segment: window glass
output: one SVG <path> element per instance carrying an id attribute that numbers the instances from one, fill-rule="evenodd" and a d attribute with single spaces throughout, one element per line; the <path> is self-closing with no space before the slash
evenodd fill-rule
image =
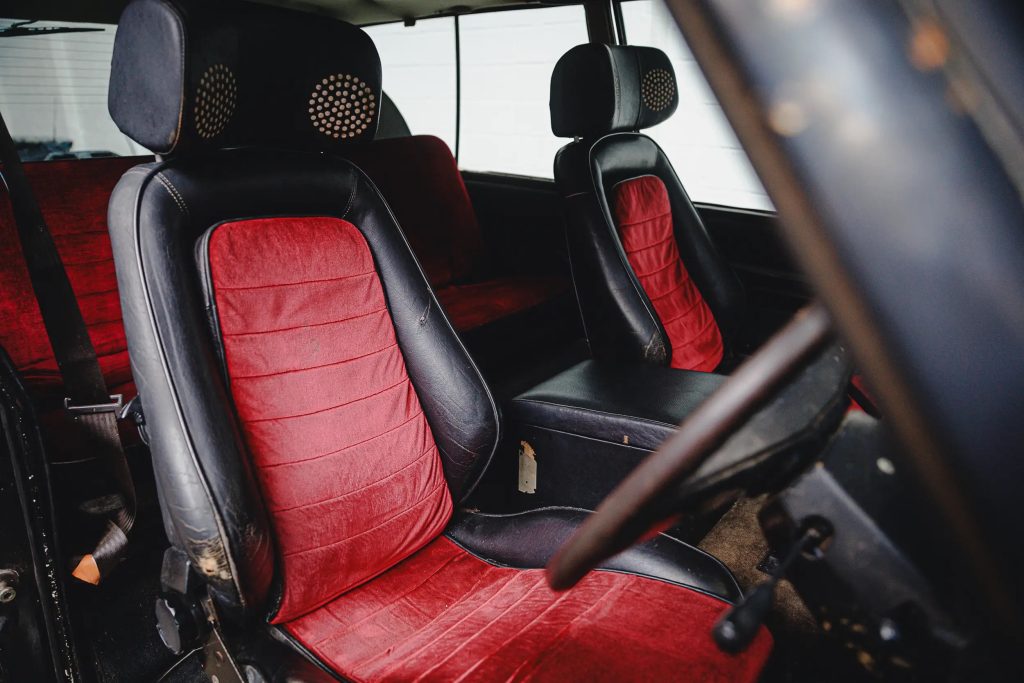
<path id="1" fill-rule="evenodd" d="M 774 210 L 766 194 L 669 12 L 661 0 L 632 0 L 622 3 L 623 22 L 629 44 L 657 47 L 667 53 L 672 63 L 678 80 L 679 106 L 674 115 L 664 123 L 645 131 L 661 146 L 675 168 L 685 188 L 693 201 L 753 209 Z"/>
<path id="2" fill-rule="evenodd" d="M 108 116 L 107 93 L 115 26 L 98 24 L 33 22 L 32 29 L 58 26 L 97 29 L 89 32 L 42 34 L 23 36 L 0 36 L 0 107 L 23 160 L 32 161 L 79 157 L 145 154 L 145 150 L 122 134 Z M 0 19 L 0 31 L 21 20 Z"/>
<path id="3" fill-rule="evenodd" d="M 500 172 L 551 178 L 555 152 L 566 143 L 551 134 L 548 102 L 551 74 L 556 61 L 571 47 L 588 41 L 584 9 L 579 5 L 481 13 L 460 18 L 462 78 L 462 107 L 459 163 L 463 169 Z"/>
<path id="4" fill-rule="evenodd" d="M 456 118 L 456 81 L 454 20 L 448 17 L 417 21 L 412 27 L 399 22 L 368 27 L 364 27 L 376 45 L 382 61 L 383 89 L 392 99 L 414 134 L 431 134 L 441 138 L 454 150 Z"/>

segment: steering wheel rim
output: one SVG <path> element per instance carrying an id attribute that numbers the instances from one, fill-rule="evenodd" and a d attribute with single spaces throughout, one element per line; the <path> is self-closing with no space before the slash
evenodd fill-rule
<path id="1" fill-rule="evenodd" d="M 833 337 L 830 316 L 819 303 L 799 311 L 791 321 L 736 370 L 721 387 L 694 411 L 680 426 L 678 431 L 649 456 L 606 497 L 594 512 L 559 549 L 547 564 L 546 575 L 551 588 L 559 591 L 569 589 L 603 561 L 635 544 L 656 525 L 671 516 L 667 511 L 677 486 L 691 474 L 754 413 L 772 399 L 784 385 L 803 369 Z"/>

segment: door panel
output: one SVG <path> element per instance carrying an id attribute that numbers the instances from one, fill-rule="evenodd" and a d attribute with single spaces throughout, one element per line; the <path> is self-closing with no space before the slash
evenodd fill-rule
<path id="1" fill-rule="evenodd" d="M 776 216 L 770 213 L 737 209 L 715 205 L 697 204 L 697 210 L 716 246 L 736 272 L 746 291 L 748 299 L 748 320 L 743 351 L 750 352 L 762 343 L 798 310 L 810 301 L 811 293 L 806 280 L 793 263 L 779 233 Z"/>
<path id="2" fill-rule="evenodd" d="M 561 199 L 552 180 L 491 173 L 463 172 L 464 179 L 479 220 L 488 252 L 495 274 L 506 275 L 559 275 L 569 277 Z"/>

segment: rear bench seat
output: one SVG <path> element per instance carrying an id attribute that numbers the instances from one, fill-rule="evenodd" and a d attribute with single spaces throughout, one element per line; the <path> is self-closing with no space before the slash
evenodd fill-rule
<path id="1" fill-rule="evenodd" d="M 150 161 L 151 157 L 115 157 L 108 158 L 26 163 L 24 168 L 63 261 L 94 345 L 110 392 L 124 394 L 126 401 L 135 394 L 128 356 L 106 219 L 110 194 L 123 173 L 133 166 Z M 40 420 L 52 451 L 51 458 L 58 462 L 82 456 L 74 452 L 76 441 L 60 408 L 63 397 L 62 384 L 25 264 L 8 196 L 5 192 L 0 202 L 0 342 L 21 374 L 27 390 L 41 408 Z"/>
<path id="2" fill-rule="evenodd" d="M 568 278 L 535 276 L 487 278 L 485 271 L 485 247 L 478 220 L 455 159 L 445 142 L 434 136 L 416 135 L 378 140 L 347 152 L 348 157 L 369 176 L 389 204 L 454 326 L 461 332 L 472 332 L 543 305 L 568 292 Z"/>

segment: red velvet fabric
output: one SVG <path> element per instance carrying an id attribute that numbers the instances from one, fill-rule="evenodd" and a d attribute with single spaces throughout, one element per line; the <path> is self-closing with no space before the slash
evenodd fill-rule
<path id="1" fill-rule="evenodd" d="M 390 206 L 435 289 L 470 277 L 483 255 L 483 242 L 477 218 L 456 161 L 445 142 L 434 136 L 414 136 L 379 140 L 367 145 L 353 147 L 348 157 L 370 177 Z"/>
<path id="2" fill-rule="evenodd" d="M 555 277 L 512 277 L 462 285 L 453 285 L 437 290 L 436 294 L 453 324 L 459 330 L 466 331 L 481 327 L 500 319 L 537 306 L 564 292 L 568 286 L 563 279 Z"/>
<path id="3" fill-rule="evenodd" d="M 66 269 L 110 392 L 130 398 L 136 394 L 131 375 L 106 219 L 109 196 L 122 174 L 133 166 L 152 160 L 148 156 L 43 162 L 24 164 L 25 171 Z M 75 461 L 92 454 L 82 454 L 79 429 L 62 408 L 63 387 L 26 267 L 8 195 L 0 194 L 0 342 L 21 374 L 26 388 L 43 409 L 38 415 L 51 462 Z M 136 429 L 122 429 L 122 440 L 129 444 L 138 441 Z"/>
<path id="4" fill-rule="evenodd" d="M 679 586 L 621 573 L 594 571 L 570 591 L 556 594 L 547 587 L 542 570 L 520 570 L 489 565 L 442 537 L 373 581 L 351 591 L 306 616 L 287 624 L 285 628 L 300 642 L 344 676 L 355 681 L 554 681 L 688 681 L 694 683 L 749 683 L 756 680 L 771 649 L 771 636 L 763 628 L 748 651 L 736 657 L 719 652 L 711 639 L 711 627 L 727 605 L 717 599 Z"/>
<path id="5" fill-rule="evenodd" d="M 407 373 L 369 247 L 359 229 L 341 219 L 312 217 L 244 220 L 217 226 L 209 241 L 209 266 L 231 390 L 244 436 L 255 464 L 276 534 L 283 578 L 283 600 L 273 620 L 277 623 L 297 618 L 393 566 L 440 534 L 450 518 L 452 505 L 435 442 Z"/>
<path id="6" fill-rule="evenodd" d="M 134 394 L 112 256 L 106 221 L 108 200 L 115 185 L 125 170 L 151 159 L 134 157 L 25 163 L 26 173 L 63 261 L 94 345 L 111 393 Z M 30 391 L 37 396 L 61 398 L 62 390 L 59 373 L 48 340 L 24 261 L 8 197 L 4 192 L 0 205 L 0 342 L 10 355 Z"/>
<path id="7" fill-rule="evenodd" d="M 659 177 L 647 175 L 620 182 L 613 190 L 614 215 L 623 247 L 628 260 L 664 327 L 672 350 L 670 367 L 711 372 L 718 366 L 723 357 L 723 344 L 720 331 L 708 306 L 682 262 L 674 236 L 671 209 L 667 191 Z"/>

